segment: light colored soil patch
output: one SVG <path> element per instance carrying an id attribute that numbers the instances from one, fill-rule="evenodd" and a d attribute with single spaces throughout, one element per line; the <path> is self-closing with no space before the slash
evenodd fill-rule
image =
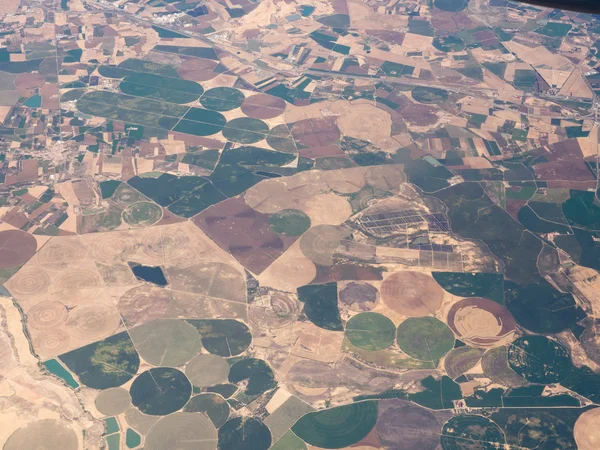
<path id="1" fill-rule="evenodd" d="M 146 434 L 150 429 L 159 419 L 159 417 L 147 415 L 141 412 L 135 407 L 131 407 L 125 411 L 125 419 L 127 424 L 142 434 Z"/>
<path id="2" fill-rule="evenodd" d="M 340 243 L 340 241 L 348 232 L 340 227 L 329 225 L 319 225 L 310 229 L 304 234 L 300 240 L 300 248 L 305 256 L 316 264 L 330 267 L 333 263 L 333 256 Z"/>
<path id="3" fill-rule="evenodd" d="M 32 342 L 35 349 L 41 358 L 49 358 L 66 352 L 71 347 L 71 337 L 63 328 L 52 328 L 51 329 L 47 329 L 33 338 Z"/>
<path id="4" fill-rule="evenodd" d="M 207 354 L 203 354 L 195 357 L 186 365 L 185 372 L 186 375 L 193 385 L 201 388 L 226 383 L 229 372 L 229 365 L 225 359 L 217 355 Z"/>
<path id="5" fill-rule="evenodd" d="M 217 448 L 217 431 L 213 424 L 205 415 L 201 414 L 181 412 L 178 412 L 160 419 L 147 435 L 144 447 L 147 450 L 162 450 L 169 449 L 190 450 L 213 450 Z"/>
<path id="6" fill-rule="evenodd" d="M 392 128 L 392 120 L 389 113 L 370 104 L 358 104 L 354 103 L 348 108 L 344 108 L 337 120 L 337 124 L 341 132 L 345 135 L 363 140 L 367 140 L 376 143 L 381 139 L 390 137 Z"/>
<path id="7" fill-rule="evenodd" d="M 403 173 L 401 165 L 384 165 L 380 166 L 375 166 L 368 168 L 365 175 L 366 181 L 372 187 L 385 191 L 396 191 L 406 180 L 406 175 Z"/>
<path id="8" fill-rule="evenodd" d="M 444 294 L 442 289 L 438 284 L 431 276 L 418 272 L 399 272 L 389 275 L 383 282 L 381 288 L 381 293 L 383 301 L 387 307 L 394 311 L 407 316 L 414 317 L 424 316 L 435 313 L 442 303 Z"/>
<path id="9" fill-rule="evenodd" d="M 109 266 L 98 264 L 97 263 L 98 269 L 105 284 L 110 285 L 130 285 L 135 283 L 136 279 L 128 265 L 122 264 L 117 264 Z"/>
<path id="10" fill-rule="evenodd" d="M 38 260 L 41 266 L 47 269 L 54 270 L 61 270 L 67 268 L 77 267 L 87 256 L 88 252 L 86 247 L 79 236 L 70 236 L 68 237 L 56 237 L 50 240 L 47 244 L 42 247 L 38 253 Z"/>
<path id="11" fill-rule="evenodd" d="M 328 171 L 323 172 L 322 177 L 327 184 L 333 191 L 344 194 L 349 194 L 357 192 L 363 188 L 366 182 L 365 177 L 366 168 L 361 167 L 354 168 Z"/>
<path id="12" fill-rule="evenodd" d="M 5 450 L 23 450 L 27 449 L 44 450 L 54 450 L 58 449 L 65 450 L 77 450 L 79 446 L 77 435 L 73 430 L 52 419 L 45 419 L 30 424 L 15 431 L 9 438 L 3 448 Z"/>
<path id="13" fill-rule="evenodd" d="M 274 288 L 289 292 L 295 292 L 297 287 L 309 284 L 315 277 L 317 272 L 315 264 L 302 253 L 299 246 L 299 242 L 297 240 L 290 248 L 258 277 L 259 282 L 263 285 L 270 286 Z"/>
<path id="14" fill-rule="evenodd" d="M 106 416 L 116 416 L 126 411 L 131 405 L 131 396 L 128 390 L 118 387 L 116 388 L 111 388 L 100 392 L 95 400 L 95 404 L 98 411 Z"/>
<path id="15" fill-rule="evenodd" d="M 67 320 L 68 312 L 66 306 L 60 302 L 56 301 L 45 301 L 37 304 L 27 311 L 27 319 L 29 326 L 30 326 L 40 329 L 51 328 L 62 325 Z"/>
<path id="16" fill-rule="evenodd" d="M 350 203 L 344 198 L 333 193 L 317 195 L 305 201 L 301 207 L 299 208 L 309 216 L 313 225 L 325 224 L 336 225 L 343 223 L 352 215 L 352 209 Z"/>
<path id="17" fill-rule="evenodd" d="M 99 303 L 90 303 L 79 306 L 70 311 L 65 325 L 67 331 L 73 338 L 89 342 L 93 342 L 112 335 L 117 329 L 121 323 L 121 319 L 119 314 L 114 306 L 97 302 Z"/>
<path id="18" fill-rule="evenodd" d="M 168 290 L 152 286 L 144 285 L 130 289 L 119 299 L 118 308 L 125 321 L 131 324 L 138 324 L 144 322 L 149 322 L 159 318 L 165 317 L 173 302 L 173 296 Z"/>
<path id="19" fill-rule="evenodd" d="M 600 408 L 596 408 L 585 412 L 579 417 L 574 426 L 574 437 L 579 450 L 597 450 L 600 446 Z"/>
<path id="20" fill-rule="evenodd" d="M 51 281 L 50 276 L 43 269 L 33 266 L 26 266 L 20 270 L 5 284 L 11 294 L 17 297 L 31 297 L 41 295 L 48 291 Z"/>
<path id="21" fill-rule="evenodd" d="M 96 233 L 87 235 L 83 238 L 89 250 L 91 257 L 96 261 L 105 264 L 114 264 L 119 261 L 124 262 L 131 260 L 135 255 L 139 248 L 139 244 L 134 234 L 127 232 L 111 232 L 109 233 Z"/>

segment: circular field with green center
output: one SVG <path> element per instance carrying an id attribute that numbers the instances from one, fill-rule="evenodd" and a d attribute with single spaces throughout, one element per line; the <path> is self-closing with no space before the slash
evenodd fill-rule
<path id="1" fill-rule="evenodd" d="M 420 317 L 416 318 L 409 318 L 400 324 L 397 330 L 397 342 L 400 348 L 411 357 L 421 360 L 428 361 L 438 361 L 453 348 L 455 340 L 453 333 L 448 326 L 436 318 L 430 317 Z"/>
<path id="2" fill-rule="evenodd" d="M 244 94 L 237 89 L 226 87 L 219 87 L 210 89 L 205 92 L 200 99 L 200 103 L 207 109 L 218 111 L 227 111 L 235 109 L 241 106 L 245 98 Z"/>
<path id="3" fill-rule="evenodd" d="M 432 43 L 435 48 L 441 51 L 446 52 L 456 52 L 464 50 L 465 46 L 465 42 L 461 39 L 457 37 L 449 35 L 451 36 L 439 37 L 435 38 Z"/>
<path id="4" fill-rule="evenodd" d="M 470 415 L 460 415 L 452 418 L 444 424 L 441 439 L 441 445 L 444 450 L 495 450 L 502 447 L 505 442 L 505 437 L 500 427 L 490 420 L 482 416 Z"/>
<path id="5" fill-rule="evenodd" d="M 176 369 L 159 367 L 161 368 L 153 368 L 139 375 L 132 383 L 130 390 L 133 405 L 135 406 L 142 412 L 149 415 L 166 415 L 179 410 L 188 402 L 192 392 L 192 385 L 184 374 L 180 371 Z"/>
<path id="6" fill-rule="evenodd" d="M 412 95 L 413 99 L 421 103 L 428 104 L 439 104 L 448 99 L 448 92 L 442 89 L 420 86 L 416 86 L 412 91 Z"/>
<path id="7" fill-rule="evenodd" d="M 271 434 L 267 426 L 257 419 L 244 417 L 237 417 L 228 421 L 219 429 L 218 436 L 218 450 L 266 450 L 271 446 L 272 440 Z"/>
<path id="8" fill-rule="evenodd" d="M 508 348 L 508 361 L 510 368 L 527 380 L 534 383 L 548 384 L 557 383 L 566 378 L 571 368 L 571 361 L 568 351 L 559 343 L 544 336 L 523 336 L 512 343 Z"/>
<path id="9" fill-rule="evenodd" d="M 348 322 L 346 326 L 346 336 L 352 344 L 366 350 L 375 351 L 385 349 L 394 343 L 396 328 L 393 322 L 385 316 L 377 313 L 365 312 L 352 317 Z"/>
<path id="10" fill-rule="evenodd" d="M 143 227 L 152 225 L 158 222 L 162 218 L 163 212 L 161 207 L 154 203 L 150 202 L 140 202 L 132 205 L 123 211 L 123 220 L 128 224 L 134 227 Z"/>
<path id="11" fill-rule="evenodd" d="M 299 236 L 309 229 L 311 224 L 310 218 L 303 212 L 295 209 L 286 209 L 272 215 L 269 220 L 272 231 L 278 234 L 286 236 Z"/>
<path id="12" fill-rule="evenodd" d="M 376 401 L 364 401 L 315 412 L 309 413 L 300 418 L 292 428 L 293 432 L 308 444 L 321 448 L 336 449 L 347 447 L 358 442 L 367 436 L 377 421 L 378 413 L 378 405 Z"/>
<path id="13" fill-rule="evenodd" d="M 191 398 L 184 409 L 185 412 L 200 413 L 205 413 L 212 421 L 216 428 L 220 428 L 227 420 L 229 416 L 229 405 L 225 399 L 220 395 L 212 393 L 202 393 Z"/>
<path id="14" fill-rule="evenodd" d="M 297 153 L 298 151 L 295 143 L 287 124 L 282 124 L 276 126 L 272 128 L 267 136 L 267 143 L 275 150 L 287 153 Z"/>
<path id="15" fill-rule="evenodd" d="M 243 144 L 250 144 L 258 142 L 265 139 L 269 131 L 269 126 L 264 122 L 258 119 L 242 117 L 229 121 L 224 127 L 222 131 L 224 137 L 230 141 Z"/>

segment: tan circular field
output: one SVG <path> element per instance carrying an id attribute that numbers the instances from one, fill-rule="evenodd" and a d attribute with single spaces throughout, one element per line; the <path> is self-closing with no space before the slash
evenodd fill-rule
<path id="1" fill-rule="evenodd" d="M 584 412 L 577 420 L 574 427 L 574 436 L 578 450 L 596 450 L 600 449 L 600 408 L 596 408 Z"/>
<path id="2" fill-rule="evenodd" d="M 295 291 L 297 287 L 309 284 L 315 277 L 317 273 L 315 264 L 309 259 L 302 255 L 286 255 L 275 261 L 263 274 L 261 284 L 272 286 L 285 291 Z"/>
<path id="3" fill-rule="evenodd" d="M 70 347 L 71 337 L 63 328 L 49 328 L 41 331 L 33 340 L 33 345 L 37 352 L 42 357 L 52 357 L 66 352 Z"/>
<path id="4" fill-rule="evenodd" d="M 406 180 L 406 176 L 402 170 L 402 166 L 398 165 L 383 165 L 370 167 L 366 171 L 365 176 L 366 182 L 371 186 L 384 191 L 396 191 Z"/>
<path id="5" fill-rule="evenodd" d="M 135 277 L 132 272 L 130 268 L 126 265 L 122 264 L 115 264 L 117 265 L 107 266 L 103 267 L 100 271 L 103 279 L 105 283 L 109 284 L 118 285 L 124 285 L 131 284 L 135 283 Z"/>
<path id="6" fill-rule="evenodd" d="M 345 135 L 364 140 L 371 141 L 390 136 L 392 128 L 392 120 L 389 113 L 370 104 L 352 104 L 352 106 L 345 109 L 343 113 L 337 118 L 337 124 L 341 132 Z"/>
<path id="7" fill-rule="evenodd" d="M 86 341 L 95 341 L 112 335 L 117 329 L 121 323 L 121 319 L 119 314 L 114 306 L 102 303 L 91 303 L 79 306 L 70 311 L 66 324 L 66 328 L 69 334 L 74 338 Z"/>
<path id="8" fill-rule="evenodd" d="M 36 304 L 27 312 L 27 320 L 29 325 L 39 329 L 50 328 L 63 324 L 67 320 L 68 312 L 66 306 L 60 302 L 56 301 L 47 301 Z"/>
<path id="9" fill-rule="evenodd" d="M 163 450 L 167 449 L 190 450 L 215 450 L 217 447 L 217 431 L 213 424 L 207 416 L 203 414 L 182 412 L 177 412 L 160 419 L 147 435 L 144 447 L 145 450 Z"/>
<path id="10" fill-rule="evenodd" d="M 111 265 L 121 261 L 127 261 L 133 257 L 138 250 L 139 244 L 134 235 L 128 232 L 119 232 L 115 233 L 104 233 L 92 234 L 85 238 L 91 255 L 94 260 L 102 263 Z"/>
<path id="11" fill-rule="evenodd" d="M 349 194 L 357 192 L 363 188 L 366 184 L 365 175 L 365 169 L 361 167 L 329 171 L 326 171 L 321 175 L 327 184 L 333 191 L 344 194 Z"/>
<path id="12" fill-rule="evenodd" d="M 491 300 L 483 298 L 468 298 L 460 301 L 452 306 L 448 314 L 447 322 L 449 326 L 459 338 L 469 345 L 476 347 L 491 347 L 502 342 L 505 337 L 513 333 L 516 328 L 516 323 L 513 317 L 508 310 L 501 305 Z"/>
<path id="13" fill-rule="evenodd" d="M 127 322 L 134 323 L 149 322 L 156 319 L 165 317 L 173 302 L 173 295 L 167 290 L 147 285 L 143 285 L 129 290 L 119 299 L 118 308 L 122 316 Z"/>
<path id="14" fill-rule="evenodd" d="M 339 382 L 338 376 L 334 370 L 326 364 L 321 362 L 310 360 L 301 360 L 294 364 L 286 376 L 286 384 L 299 394 L 310 397 L 322 395 L 329 391 L 329 390 L 338 386 Z"/>
<path id="15" fill-rule="evenodd" d="M 75 268 L 66 270 L 57 276 L 54 281 L 53 290 L 56 292 L 86 290 L 100 288 L 102 284 L 100 276 L 95 267 L 93 268 Z"/>
<path id="16" fill-rule="evenodd" d="M 133 428 L 142 434 L 146 434 L 153 425 L 159 420 L 160 416 L 155 416 L 147 415 L 138 410 L 137 408 L 132 406 L 125 411 L 125 419 L 127 423 Z"/>
<path id="17" fill-rule="evenodd" d="M 208 387 L 227 382 L 230 367 L 226 359 L 220 356 L 211 354 L 202 354 L 196 356 L 189 361 L 185 368 L 185 374 L 193 385 L 201 388 Z"/>
<path id="18" fill-rule="evenodd" d="M 142 238 L 142 252 L 151 259 L 161 262 L 184 255 L 190 244 L 190 237 L 179 227 L 171 227 L 166 226 L 162 227 L 157 227 L 149 228 Z"/>
<path id="19" fill-rule="evenodd" d="M 2 450 L 77 450 L 79 445 L 76 433 L 56 420 L 50 419 L 43 419 L 29 424 L 17 430 L 9 437 Z"/>
<path id="20" fill-rule="evenodd" d="M 444 294 L 443 290 L 439 285 L 431 276 L 418 272 L 407 271 L 394 273 L 387 277 L 383 282 L 381 288 L 381 294 L 383 301 L 387 307 L 403 315 L 414 317 L 420 317 L 435 313 L 442 303 Z"/>
<path id="21" fill-rule="evenodd" d="M 298 208 L 307 214 L 310 218 L 313 225 L 324 224 L 338 225 L 346 221 L 352 214 L 352 209 L 350 204 L 345 198 L 332 193 L 316 195 L 310 198 L 303 203 L 302 207 Z"/>
<path id="22" fill-rule="evenodd" d="M 46 293 L 50 285 L 50 276 L 43 270 L 37 267 L 27 266 L 17 272 L 6 284 L 11 294 L 17 297 L 21 296 L 26 297 L 31 297 L 40 295 Z"/>
<path id="23" fill-rule="evenodd" d="M 116 416 L 126 411 L 131 405 L 131 396 L 128 390 L 118 387 L 104 390 L 99 393 L 95 400 L 95 404 L 98 411 L 106 416 Z"/>
<path id="24" fill-rule="evenodd" d="M 60 237 L 51 239 L 47 244 L 42 247 L 38 253 L 38 261 L 45 269 L 61 270 L 70 267 L 76 267 L 87 257 L 88 253 L 87 249 L 78 235 L 71 237 Z"/>
<path id="25" fill-rule="evenodd" d="M 300 240 L 300 249 L 304 255 L 316 264 L 330 267 L 333 263 L 333 257 L 334 253 L 339 246 L 341 238 L 348 232 L 340 227 L 330 225 L 316 225 L 303 234 Z"/>

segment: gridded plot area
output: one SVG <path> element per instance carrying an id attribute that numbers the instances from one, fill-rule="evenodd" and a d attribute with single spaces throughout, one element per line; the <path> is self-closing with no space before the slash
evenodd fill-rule
<path id="1" fill-rule="evenodd" d="M 419 210 L 411 209 L 387 212 L 385 213 L 365 215 L 358 219 L 359 226 L 366 232 L 376 236 L 388 236 L 407 231 L 408 229 L 417 227 L 425 229 L 425 224 L 430 232 L 450 232 L 450 225 L 447 217 L 444 213 L 422 214 Z"/>

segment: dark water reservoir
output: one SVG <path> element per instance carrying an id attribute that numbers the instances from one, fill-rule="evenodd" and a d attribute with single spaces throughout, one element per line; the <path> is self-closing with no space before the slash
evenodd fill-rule
<path id="1" fill-rule="evenodd" d="M 136 263 L 129 262 L 128 264 L 136 277 L 141 280 L 149 282 L 155 284 L 159 286 L 166 286 L 168 283 L 161 267 L 159 266 L 154 267 L 150 266 L 146 266 Z"/>

